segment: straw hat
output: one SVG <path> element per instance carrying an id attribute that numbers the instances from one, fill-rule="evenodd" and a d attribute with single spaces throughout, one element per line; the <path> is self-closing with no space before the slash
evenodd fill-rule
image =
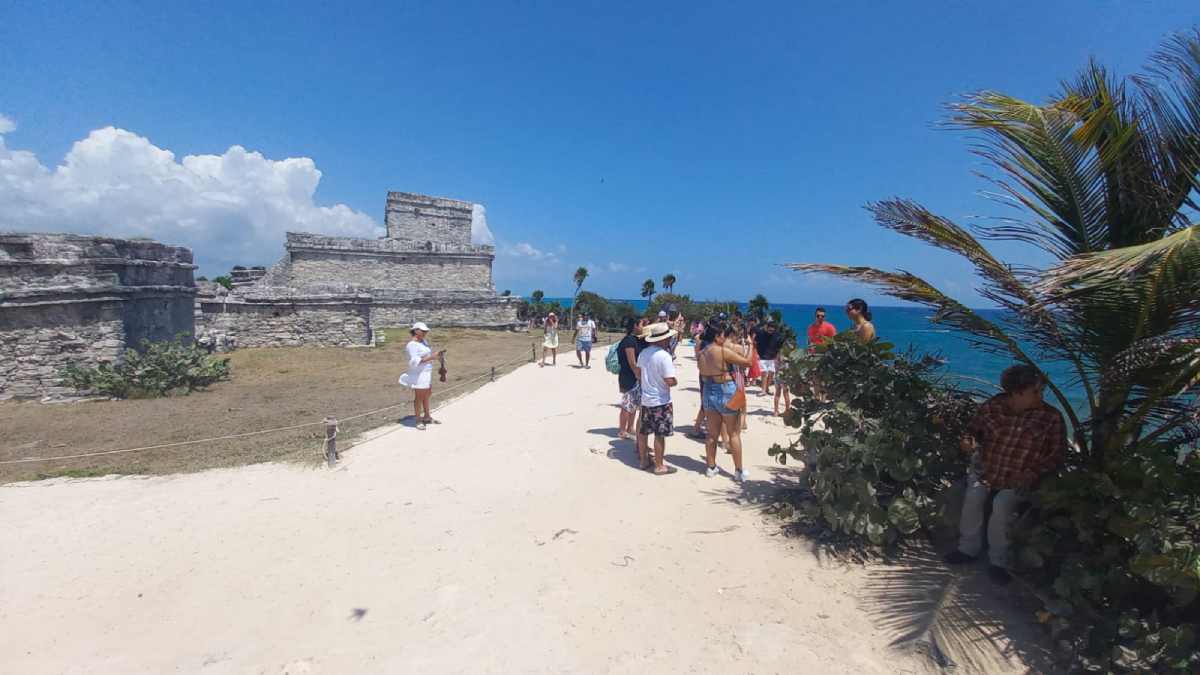
<path id="1" fill-rule="evenodd" d="M 668 339 L 676 335 L 678 332 L 671 328 L 668 323 L 662 322 L 648 325 L 644 330 L 642 339 L 647 342 L 652 343 Z"/>

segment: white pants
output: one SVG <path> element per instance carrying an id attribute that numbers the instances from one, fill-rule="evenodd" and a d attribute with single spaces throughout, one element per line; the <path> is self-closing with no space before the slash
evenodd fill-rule
<path id="1" fill-rule="evenodd" d="M 1029 500 L 1026 496 L 1012 489 L 1002 489 L 997 492 L 993 500 L 991 516 L 987 523 L 987 534 L 989 546 L 989 559 L 992 564 L 1006 569 L 1010 567 L 1010 545 L 1008 529 L 1016 508 Z M 967 475 L 967 488 L 960 518 L 960 536 L 958 548 L 962 553 L 973 556 L 980 555 L 983 542 L 984 514 L 991 489 L 979 482 L 978 474 L 972 469 Z"/>

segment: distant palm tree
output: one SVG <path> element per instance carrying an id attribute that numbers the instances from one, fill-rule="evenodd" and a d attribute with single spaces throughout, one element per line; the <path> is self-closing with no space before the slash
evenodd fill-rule
<path id="1" fill-rule="evenodd" d="M 581 290 L 581 288 L 589 274 L 589 273 L 586 267 L 581 266 L 574 272 L 573 279 L 575 286 L 575 293 L 573 298 L 571 314 L 571 324 L 574 325 L 574 320 L 575 304 L 574 299 L 577 298 Z"/>
<path id="2" fill-rule="evenodd" d="M 769 309 L 769 303 L 766 297 L 761 294 L 756 294 L 748 303 L 748 311 L 751 316 L 760 320 L 765 317 Z"/>
<path id="3" fill-rule="evenodd" d="M 652 279 L 648 279 L 643 282 L 641 292 L 641 296 L 650 300 L 651 300 L 656 291 L 655 289 L 655 285 Z"/>
<path id="4" fill-rule="evenodd" d="M 676 282 L 676 278 L 674 274 L 668 272 L 662 279 L 662 285 L 665 291 L 669 293 L 673 291 L 673 288 Z"/>

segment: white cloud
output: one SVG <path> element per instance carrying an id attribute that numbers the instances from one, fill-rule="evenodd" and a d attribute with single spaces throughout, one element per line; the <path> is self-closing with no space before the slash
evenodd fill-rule
<path id="1" fill-rule="evenodd" d="M 506 256 L 516 258 L 525 258 L 537 261 L 542 261 L 555 263 L 559 262 L 557 253 L 540 249 L 527 242 L 519 242 L 514 244 L 501 247 L 500 254 Z"/>
<path id="2" fill-rule="evenodd" d="M 495 239 L 487 224 L 486 213 L 486 208 L 480 204 L 473 204 L 471 224 L 471 233 L 472 243 L 476 245 L 495 245 Z"/>
<path id="3" fill-rule="evenodd" d="M 223 273 L 231 264 L 267 263 L 283 256 L 284 231 L 292 230 L 344 236 L 375 237 L 383 233 L 376 220 L 343 204 L 320 206 L 312 200 L 322 175 L 310 158 L 269 159 L 236 144 L 220 155 L 188 155 L 177 161 L 175 154 L 152 144 L 147 138 L 116 127 L 99 128 L 73 145 L 59 166 L 49 169 L 32 152 L 8 149 L 3 136 L 16 128 L 11 120 L 0 115 L 0 230 L 13 230 L 87 233 L 121 237 L 140 236 L 191 248 L 208 273 Z M 481 232 L 491 235 L 481 212 Z"/>

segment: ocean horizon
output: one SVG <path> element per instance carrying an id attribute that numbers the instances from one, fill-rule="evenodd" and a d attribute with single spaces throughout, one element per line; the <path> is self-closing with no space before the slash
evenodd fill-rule
<path id="1" fill-rule="evenodd" d="M 874 322 L 879 339 L 894 344 L 898 353 L 908 351 L 935 356 L 943 362 L 942 372 L 962 388 L 988 395 L 999 392 L 1000 373 L 1015 361 L 980 348 L 972 343 L 969 334 L 932 322 L 933 310 L 919 306 L 880 306 L 871 306 Z M 784 321 L 796 331 L 800 344 L 806 343 L 806 329 L 818 307 L 826 308 L 828 321 L 840 331 L 848 328 L 850 323 L 843 310 L 844 301 L 823 304 L 771 303 L 770 308 L 781 312 Z M 1081 387 L 1076 384 L 1067 364 L 1044 360 L 1041 365 L 1072 402 L 1073 407 L 1080 411 L 1085 403 L 1085 397 Z M 996 323 L 1004 323 L 1004 311 L 999 309 L 973 309 L 980 315 Z M 610 302 L 628 303 L 640 312 L 646 309 L 648 302 L 644 299 L 633 300 L 609 299 Z M 571 307 L 572 298 L 548 298 L 544 301 L 559 302 L 564 307 Z M 744 311 L 748 303 L 738 302 Z"/>

